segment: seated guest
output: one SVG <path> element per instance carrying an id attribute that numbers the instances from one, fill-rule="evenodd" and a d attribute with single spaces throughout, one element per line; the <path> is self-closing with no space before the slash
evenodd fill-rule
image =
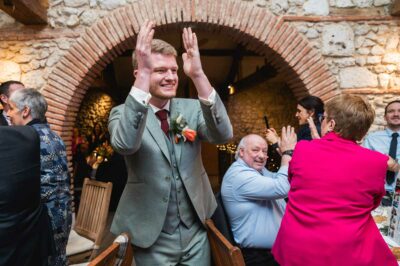
<path id="1" fill-rule="evenodd" d="M 12 265 L 24 266 L 37 265 L 39 266 L 48 265 L 48 256 L 52 254 L 54 246 L 52 235 L 52 230 L 46 207 L 40 202 L 40 152 L 39 139 L 38 135 L 34 129 L 30 127 L 0 127 L 0 238 L 0 264 L 5 266 Z"/>
<path id="2" fill-rule="evenodd" d="M 290 184 L 289 199 L 279 232 L 272 250 L 274 257 L 281 266 L 301 265 L 314 266 L 327 265 L 375 265 L 396 266 L 397 262 L 381 235 L 371 215 L 371 211 L 378 206 L 385 193 L 385 177 L 388 164 L 390 169 L 398 170 L 398 165 L 386 155 L 359 146 L 356 142 L 362 139 L 373 122 L 375 113 L 371 106 L 360 97 L 349 95 L 342 95 L 334 98 L 326 104 L 321 127 L 322 138 L 309 141 L 301 141 L 297 143 L 289 168 L 289 178 Z"/>
<path id="3" fill-rule="evenodd" d="M 400 140 L 400 100 L 395 100 L 388 103 L 385 108 L 384 116 L 387 126 L 385 130 L 373 132 L 367 135 L 364 140 L 363 146 L 369 149 L 377 151 L 390 156 L 395 159 L 400 159 L 400 145 L 397 144 Z M 386 176 L 386 181 L 385 185 L 386 193 L 388 197 L 384 197 L 382 201 L 382 206 L 390 206 L 393 204 L 392 199 L 392 195 L 396 189 L 396 173 L 391 171 L 387 171 Z"/>
<path id="4" fill-rule="evenodd" d="M 270 172 L 264 167 L 268 157 L 267 154 L 268 146 L 265 140 L 261 136 L 253 134 L 245 136 L 240 142 L 236 154 L 236 161 L 230 166 L 223 179 L 221 191 L 223 201 L 230 223 L 235 242 L 240 245 L 247 266 L 264 265 L 277 265 L 272 256 L 270 250 L 275 240 L 285 209 L 286 204 L 284 198 L 286 198 L 289 190 L 289 185 L 287 177 L 287 170 L 291 155 L 296 143 L 296 136 L 292 127 L 282 128 L 282 138 L 280 147 L 282 151 L 281 168 L 277 173 Z"/>
<path id="5" fill-rule="evenodd" d="M 12 125 L 30 125 L 36 130 L 40 138 L 41 181 L 41 199 L 47 206 L 49 216 L 52 224 L 57 253 L 57 255 L 51 258 L 50 265 L 66 265 L 66 246 L 72 222 L 71 207 L 70 184 L 65 145 L 59 136 L 54 132 L 50 128 L 46 121 L 45 114 L 47 110 L 47 103 L 44 97 L 37 91 L 33 89 L 21 89 L 11 94 L 9 101 L 10 108 L 7 114 L 10 118 Z"/>

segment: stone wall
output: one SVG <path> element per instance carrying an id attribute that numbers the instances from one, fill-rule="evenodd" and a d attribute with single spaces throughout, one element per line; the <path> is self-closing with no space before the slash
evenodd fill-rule
<path id="1" fill-rule="evenodd" d="M 48 76 L 55 65 L 70 47 L 74 40 L 67 38 L 60 38 L 56 40 L 33 40 L 18 42 L 20 41 L 6 41 L 0 42 L 0 83 L 9 80 L 20 80 L 28 87 L 37 89 L 41 89 L 45 84 Z"/>
<path id="2" fill-rule="evenodd" d="M 108 125 L 108 121 L 109 113 L 115 104 L 110 96 L 100 91 L 94 90 L 89 90 L 86 95 L 83 101 L 76 120 L 76 126 L 80 129 L 80 133 L 87 136 L 91 135 L 95 124 L 99 124 L 104 131 L 107 131 Z"/>
<path id="3" fill-rule="evenodd" d="M 377 109 L 377 118 L 373 129 L 380 128 L 385 124 L 382 118 L 384 104 L 394 98 L 399 97 L 400 89 L 400 55 L 398 34 L 400 30 L 399 19 L 390 17 L 390 6 L 393 1 L 386 0 L 242 0 L 243 5 L 258 8 L 266 8 L 292 25 L 318 50 L 336 79 L 340 89 L 344 93 L 354 93 L 366 96 Z M 44 28 L 27 27 L 17 22 L 4 13 L 0 11 L 0 82 L 9 79 L 21 80 L 26 86 L 38 89 L 42 89 L 55 65 L 77 40 L 81 33 L 99 19 L 105 17 L 114 9 L 138 1 L 130 0 L 49 0 L 48 19 L 48 26 Z M 251 127 L 249 122 L 244 127 Z"/>

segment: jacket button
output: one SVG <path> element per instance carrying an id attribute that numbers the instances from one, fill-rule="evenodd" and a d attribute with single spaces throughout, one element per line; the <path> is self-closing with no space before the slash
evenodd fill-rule
<path id="1" fill-rule="evenodd" d="M 166 198 L 165 196 L 163 199 L 163 202 L 167 202 L 168 200 L 167 196 Z"/>
<path id="2" fill-rule="evenodd" d="M 169 181 L 170 179 L 169 175 L 168 177 L 167 175 L 165 178 L 166 181 Z"/>

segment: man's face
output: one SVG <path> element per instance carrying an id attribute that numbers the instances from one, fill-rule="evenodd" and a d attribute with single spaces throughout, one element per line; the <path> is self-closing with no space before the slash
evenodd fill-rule
<path id="1" fill-rule="evenodd" d="M 24 89 L 24 86 L 20 84 L 12 84 L 9 86 L 8 95 L 2 94 L 1 96 L 1 100 L 7 105 L 9 101 L 9 97 L 10 97 L 12 93 L 20 89 Z"/>
<path id="2" fill-rule="evenodd" d="M 177 89 L 178 83 L 178 74 L 177 76 L 178 66 L 174 55 L 165 55 L 157 53 L 153 53 L 151 56 L 153 70 L 150 77 L 150 92 L 152 97 L 156 98 L 160 100 L 167 100 L 175 97 Z"/>
<path id="3" fill-rule="evenodd" d="M 387 107 L 387 111 L 385 115 L 385 119 L 387 122 L 388 127 L 392 129 L 392 128 L 396 128 L 400 127 L 400 103 L 394 102 Z"/>
<path id="4" fill-rule="evenodd" d="M 265 140 L 259 136 L 251 136 L 246 140 L 245 145 L 245 147 L 239 150 L 239 155 L 242 160 L 250 167 L 256 169 L 257 171 L 261 171 L 265 165 L 267 161 L 268 155 L 267 156 L 268 150 L 268 146 Z"/>
<path id="5" fill-rule="evenodd" d="M 23 110 L 19 110 L 16 105 L 13 101 L 9 100 L 8 105 L 9 103 L 9 108 L 7 112 L 7 115 L 10 119 L 12 125 L 19 126 L 25 125 L 25 121 L 23 117 Z"/>

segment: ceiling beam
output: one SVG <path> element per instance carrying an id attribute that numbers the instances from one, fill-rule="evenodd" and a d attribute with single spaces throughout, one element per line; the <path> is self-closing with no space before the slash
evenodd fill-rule
<path id="1" fill-rule="evenodd" d="M 400 16 L 400 0 L 394 0 L 391 8 L 391 15 L 396 16 Z"/>
<path id="2" fill-rule="evenodd" d="M 252 74 L 232 84 L 235 89 L 236 92 L 246 90 L 244 89 L 250 88 L 258 84 L 274 77 L 278 74 L 275 68 L 268 64 L 260 68 Z"/>
<path id="3" fill-rule="evenodd" d="M 26 25 L 43 25 L 47 24 L 47 16 L 48 0 L 0 0 L 0 9 L 2 10 L 15 19 L 20 22 Z"/>

